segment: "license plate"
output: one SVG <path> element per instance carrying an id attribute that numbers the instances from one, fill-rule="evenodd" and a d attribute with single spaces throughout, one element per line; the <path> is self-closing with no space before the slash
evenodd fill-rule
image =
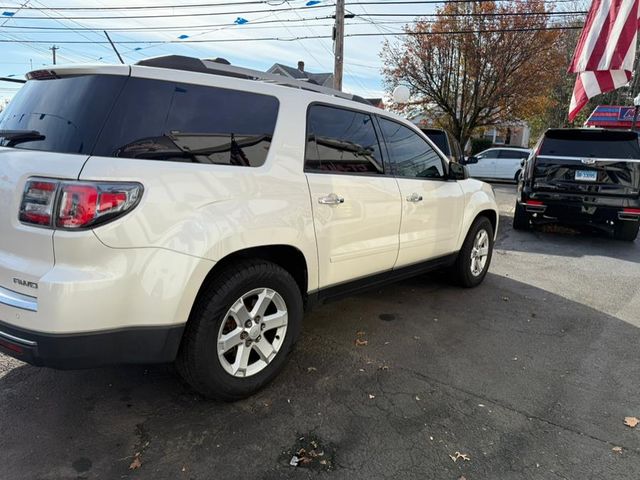
<path id="1" fill-rule="evenodd" d="M 576 170 L 575 173 L 575 180 L 578 181 L 596 181 L 597 179 L 597 171 L 581 170 Z"/>

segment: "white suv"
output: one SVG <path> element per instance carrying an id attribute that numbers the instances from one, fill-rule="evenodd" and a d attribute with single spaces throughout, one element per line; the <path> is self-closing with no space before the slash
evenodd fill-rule
<path id="1" fill-rule="evenodd" d="M 251 394 L 277 375 L 300 332 L 304 307 L 371 286 L 425 272 L 438 267 L 451 267 L 462 286 L 478 286 L 488 270 L 499 216 L 491 186 L 469 178 L 463 166 L 449 162 L 412 123 L 337 91 L 208 60 L 172 56 L 146 60 L 134 65 L 58 68 L 34 72 L 0 118 L 0 320 L 0 351 L 32 364 L 67 369 L 119 363 L 176 362 L 183 376 L 202 394 L 231 401 Z"/>

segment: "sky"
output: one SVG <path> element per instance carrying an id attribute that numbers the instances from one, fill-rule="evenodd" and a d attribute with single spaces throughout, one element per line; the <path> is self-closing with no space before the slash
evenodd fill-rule
<path id="1" fill-rule="evenodd" d="M 176 54 L 205 58 L 224 57 L 234 65 L 265 70 L 277 62 L 295 66 L 302 59 L 308 72 L 333 72 L 333 47 L 331 38 L 287 41 L 262 40 L 228 42 L 233 39 L 276 37 L 290 39 L 295 37 L 331 35 L 335 9 L 334 0 L 312 0 L 318 5 L 306 6 L 309 0 L 275 0 L 271 2 L 240 5 L 227 5 L 247 0 L 112 0 L 0 0 L 0 40 L 7 41 L 0 44 L 0 76 L 24 76 L 28 71 L 52 64 L 51 46 L 57 45 L 58 64 L 94 63 L 119 63 L 109 44 L 92 43 L 107 41 L 102 31 L 72 31 L 68 29 L 85 27 L 107 30 L 127 63 L 154 56 Z M 383 93 L 380 53 L 384 39 L 393 40 L 393 35 L 345 38 L 345 66 L 343 90 L 366 97 L 381 97 Z M 357 15 L 347 20 L 346 34 L 400 32 L 404 23 L 411 22 L 416 16 L 431 13 L 437 8 L 435 4 L 393 5 L 391 1 L 378 0 L 379 5 L 362 5 L 372 0 L 346 0 L 346 11 Z M 20 86 L 0 81 L 0 98 L 12 95 Z M 95 10 L 45 10 L 54 7 L 81 7 Z M 226 40 L 218 43 L 186 43 L 195 40 Z M 187 8 L 174 6 L 208 4 L 213 6 Z M 154 45 L 148 41 L 172 41 L 177 43 Z M 377 15 L 391 13 L 408 15 L 390 17 Z M 120 31 L 116 29 L 150 28 L 146 30 Z M 28 27 L 58 28 L 62 30 L 41 30 Z M 110 7 L 127 7 L 127 10 L 106 10 Z M 112 18 L 133 15 L 146 18 Z M 151 5 L 164 7 L 132 9 Z M 35 9 L 19 9 L 24 4 Z M 26 41 L 40 41 L 45 43 L 19 43 Z M 91 43 L 66 44 L 75 41 Z"/>

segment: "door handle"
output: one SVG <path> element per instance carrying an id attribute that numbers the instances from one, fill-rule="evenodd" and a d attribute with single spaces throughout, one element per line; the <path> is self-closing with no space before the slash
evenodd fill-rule
<path id="1" fill-rule="evenodd" d="M 318 203 L 324 205 L 339 205 L 343 203 L 344 203 L 344 198 L 339 196 L 338 195 L 334 193 L 330 193 L 330 194 L 318 198 Z"/>
<path id="2" fill-rule="evenodd" d="M 419 202 L 423 200 L 423 197 L 415 192 L 405 198 L 409 202 Z"/>

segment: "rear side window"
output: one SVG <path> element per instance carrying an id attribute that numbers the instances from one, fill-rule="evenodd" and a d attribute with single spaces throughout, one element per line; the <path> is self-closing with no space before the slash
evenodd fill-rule
<path id="1" fill-rule="evenodd" d="M 397 177 L 422 178 L 441 178 L 445 175 L 441 158 L 431 146 L 421 137 L 411 129 L 398 123 L 381 118 L 380 123 L 394 173 Z"/>
<path id="2" fill-rule="evenodd" d="M 4 136 L 0 135 L 0 145 L 24 149 L 46 151 L 60 153 L 91 154 L 103 125 L 127 78 L 119 76 L 87 75 L 43 80 L 30 80 L 23 86 L 0 116 L 0 130 L 32 132 L 18 140 L 12 140 L 8 134 Z"/>
<path id="3" fill-rule="evenodd" d="M 580 130 L 549 131 L 544 136 L 539 154 L 551 156 L 586 157 L 624 159 L 640 159 L 640 147 L 637 134 L 633 132 L 620 131 Z"/>
<path id="4" fill-rule="evenodd" d="M 307 125 L 307 141 L 305 157 L 305 171 L 316 172 L 375 174 L 383 173 L 383 163 L 378 140 L 371 115 L 355 111 L 321 105 L 311 105 L 308 112 Z"/>
<path id="5" fill-rule="evenodd" d="M 174 83 L 165 81 L 130 78 L 106 124 L 94 151 L 95 155 L 153 160 L 257 167 L 265 163 L 275 128 L 279 105 L 277 98 L 248 92 L 196 85 Z"/>
<path id="6" fill-rule="evenodd" d="M 529 153 L 525 151 L 509 150 L 501 150 L 499 154 L 499 158 L 504 159 L 525 159 L 528 157 Z"/>

